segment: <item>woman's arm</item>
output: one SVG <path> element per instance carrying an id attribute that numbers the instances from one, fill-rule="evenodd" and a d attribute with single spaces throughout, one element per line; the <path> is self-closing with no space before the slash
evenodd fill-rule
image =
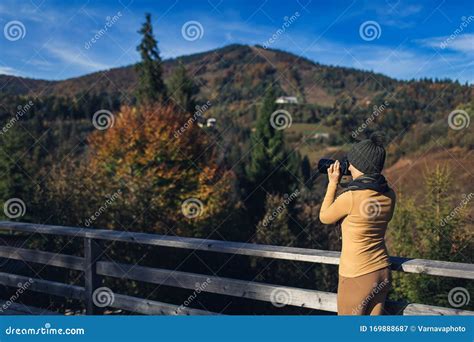
<path id="1" fill-rule="evenodd" d="M 337 161 L 328 168 L 328 177 L 329 181 L 326 193 L 321 208 L 319 217 L 321 222 L 325 224 L 331 224 L 336 222 L 348 215 L 352 208 L 352 193 L 349 191 L 344 193 L 335 200 L 337 187 L 341 177 L 340 166 L 339 160 Z"/>
<path id="2" fill-rule="evenodd" d="M 325 197 L 322 204 L 319 217 L 321 222 L 325 224 L 331 224 L 336 222 L 343 218 L 349 214 L 352 208 L 352 193 L 349 191 L 342 194 L 334 201 L 335 197 L 337 188 L 337 184 L 329 182 Z"/>

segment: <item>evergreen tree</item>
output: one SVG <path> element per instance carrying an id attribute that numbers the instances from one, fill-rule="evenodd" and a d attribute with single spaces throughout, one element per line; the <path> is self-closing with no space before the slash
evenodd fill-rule
<path id="1" fill-rule="evenodd" d="M 184 66 L 180 59 L 178 67 L 174 71 L 169 80 L 168 85 L 169 95 L 178 106 L 185 111 L 190 113 L 194 111 L 196 104 L 195 100 L 195 96 L 199 91 L 199 89 L 191 77 L 189 77 Z"/>
<path id="2" fill-rule="evenodd" d="M 257 222 L 260 219 L 264 211 L 264 207 L 265 199 L 267 194 L 284 194 L 292 190 L 297 179 L 295 177 L 299 175 L 299 168 L 300 162 L 298 153 L 292 153 L 285 148 L 283 130 L 279 130 L 274 128 L 271 122 L 273 120 L 272 115 L 277 109 L 275 102 L 276 98 L 275 93 L 270 89 L 264 98 L 257 122 L 256 129 L 251 138 L 251 151 L 249 164 L 247 168 L 248 192 L 248 207 L 252 215 Z"/>
<path id="3" fill-rule="evenodd" d="M 146 15 L 146 20 L 142 27 L 138 32 L 143 36 L 141 42 L 137 48 L 141 57 L 141 62 L 136 65 L 139 77 L 137 96 L 139 102 L 142 103 L 164 102 L 166 99 L 166 87 L 162 77 L 162 62 L 160 57 L 156 39 L 154 38 L 151 20 L 151 16 L 148 12 Z"/>

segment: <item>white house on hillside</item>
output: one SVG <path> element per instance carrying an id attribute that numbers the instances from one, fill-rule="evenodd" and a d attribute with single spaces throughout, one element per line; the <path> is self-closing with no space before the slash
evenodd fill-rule
<path id="1" fill-rule="evenodd" d="M 275 103 L 282 104 L 298 104 L 298 101 L 296 96 L 281 96 L 283 97 L 278 97 L 275 102 Z"/>
<path id="2" fill-rule="evenodd" d="M 321 139 L 319 138 L 329 139 L 329 133 L 316 133 L 313 135 L 313 139 Z"/>
<path id="3" fill-rule="evenodd" d="M 206 123 L 207 125 L 207 127 L 215 127 L 217 123 L 217 120 L 214 118 L 209 118 Z"/>
<path id="4" fill-rule="evenodd" d="M 215 118 L 211 118 L 205 119 L 207 118 L 203 118 L 198 122 L 198 126 L 202 128 L 205 127 L 216 127 L 217 123 L 217 120 Z"/>

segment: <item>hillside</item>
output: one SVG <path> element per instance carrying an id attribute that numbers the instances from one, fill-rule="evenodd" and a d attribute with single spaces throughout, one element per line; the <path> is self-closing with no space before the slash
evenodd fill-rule
<path id="1" fill-rule="evenodd" d="M 210 101 L 212 105 L 206 115 L 218 118 L 222 128 L 232 123 L 236 130 L 237 143 L 244 144 L 248 141 L 249 131 L 257 117 L 257 107 L 266 89 L 271 86 L 278 95 L 297 96 L 298 105 L 281 105 L 290 113 L 294 124 L 314 125 L 315 129 L 298 130 L 298 126 L 288 129 L 289 142 L 312 161 L 322 155 L 329 154 L 338 146 L 344 151 L 344 145 L 354 140 L 353 131 L 370 119 L 374 119 L 356 139 L 362 138 L 375 129 L 383 129 L 393 143 L 390 147 L 391 163 L 408 154 L 416 152 L 434 138 L 442 139 L 441 146 L 471 148 L 473 143 L 470 136 L 447 131 L 446 118 L 456 108 L 469 105 L 473 98 L 474 87 L 447 80 L 397 81 L 381 74 L 348 68 L 323 65 L 284 51 L 263 48 L 259 46 L 230 45 L 225 47 L 180 58 L 188 72 L 199 86 L 198 103 Z M 61 81 L 38 80 L 11 76 L 0 75 L 0 119 L 7 119 L 16 109 L 18 104 L 37 96 L 34 111 L 38 111 L 46 120 L 89 120 L 94 112 L 100 109 L 117 110 L 123 103 L 133 103 L 137 79 L 134 66 L 126 66 Z M 178 63 L 177 58 L 163 61 L 165 79 L 169 77 Z M 330 131 L 330 138 L 316 141 L 307 134 Z M 389 104 L 381 113 L 374 116 L 374 109 L 385 103 Z"/>
<path id="2" fill-rule="evenodd" d="M 267 49 L 255 46 L 232 45 L 222 48 L 181 58 L 189 71 L 202 87 L 201 97 L 227 102 L 256 100 L 265 86 L 275 82 L 285 94 L 298 95 L 306 103 L 332 105 L 337 96 L 344 92 L 349 92 L 358 99 L 371 98 L 379 91 L 392 89 L 400 83 L 383 75 L 348 68 L 325 66 L 283 51 Z M 1 92 L 16 95 L 38 95 L 73 96 L 77 94 L 87 92 L 91 94 L 114 93 L 131 96 L 136 82 L 136 75 L 133 65 L 98 72 L 75 78 L 59 81 L 38 80 L 4 75 L 0 75 Z M 176 65 L 177 59 L 164 60 L 165 78 L 169 75 Z M 232 92 L 233 97 L 224 99 L 219 96 L 219 90 L 226 90 Z"/>

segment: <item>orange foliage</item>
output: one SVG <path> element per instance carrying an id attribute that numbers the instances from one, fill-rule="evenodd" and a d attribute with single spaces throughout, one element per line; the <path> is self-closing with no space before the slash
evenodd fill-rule
<path id="1" fill-rule="evenodd" d="M 90 177 L 94 193 L 104 196 L 115 192 L 120 188 L 121 194 L 117 201 L 113 220 L 117 220 L 128 229 L 189 235 L 202 235 L 206 232 L 196 233 L 195 226 L 208 219 L 217 217 L 226 206 L 223 197 L 229 192 L 233 177 L 230 172 L 220 170 L 212 153 L 211 143 L 204 132 L 188 117 L 171 106 L 163 107 L 123 107 L 115 117 L 114 124 L 106 130 L 93 132 L 89 138 L 89 153 L 87 161 L 87 174 L 84 178 Z M 184 215 L 182 209 L 183 202 L 190 198 L 197 199 L 202 204 L 196 217 L 189 218 Z M 117 227 L 117 224 L 104 222 L 101 226 Z M 184 228 L 194 226 L 192 233 Z"/>

